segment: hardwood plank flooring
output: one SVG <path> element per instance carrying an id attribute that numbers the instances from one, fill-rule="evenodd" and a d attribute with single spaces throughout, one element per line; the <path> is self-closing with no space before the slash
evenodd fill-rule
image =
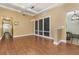
<path id="1" fill-rule="evenodd" d="M 78 45 L 70 44 L 66 43 L 68 44 L 62 43 L 61 44 L 57 46 L 53 44 L 53 40 L 43 38 L 34 36 L 28 36 L 26 37 L 22 37 L 14 38 L 13 41 L 6 40 L 2 41 L 0 41 L 0 55 L 78 55 L 79 53 L 79 46 Z"/>

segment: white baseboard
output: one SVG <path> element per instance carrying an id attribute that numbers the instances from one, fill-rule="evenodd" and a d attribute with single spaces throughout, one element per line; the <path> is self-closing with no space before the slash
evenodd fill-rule
<path id="1" fill-rule="evenodd" d="M 13 36 L 14 38 L 18 37 L 29 36 L 34 34 L 25 34 L 23 35 L 19 35 Z"/>
<path id="2" fill-rule="evenodd" d="M 59 45 L 62 41 L 62 43 L 66 43 L 66 40 L 61 40 L 57 42 L 55 40 L 54 43 L 55 45 Z"/>
<path id="3" fill-rule="evenodd" d="M 66 40 L 60 40 L 60 44 L 61 42 L 66 43 Z"/>
<path id="4" fill-rule="evenodd" d="M 34 34 L 25 34 L 23 35 L 19 35 L 13 36 L 14 38 L 18 37 L 29 36 Z M 1 39 L 3 37 L 0 37 L 0 41 Z"/>
<path id="5" fill-rule="evenodd" d="M 19 35 L 13 36 L 14 38 L 19 37 L 28 36 L 33 35 L 41 37 L 50 39 L 54 39 L 55 38 L 44 36 L 40 35 L 30 34 L 25 34 L 23 35 Z M 0 38 L 1 40 L 1 36 Z"/>
<path id="6" fill-rule="evenodd" d="M 33 34 L 26 34 L 22 35 L 13 36 L 14 38 L 19 37 L 28 36 L 33 35 L 45 38 L 54 40 L 54 38 L 45 36 Z M 57 42 L 56 41 L 52 42 L 56 45 L 59 45 L 61 42 L 66 43 L 66 40 L 61 40 Z M 0 41 L 1 39 L 3 37 L 0 37 Z"/>
<path id="7" fill-rule="evenodd" d="M 63 39 L 59 41 L 58 42 L 54 41 L 53 44 L 58 45 L 62 42 L 65 43 L 66 43 L 66 40 L 63 40 Z M 55 40 L 53 39 L 55 38 L 44 36 L 35 34 L 33 35 L 37 36 L 50 39 Z"/>
<path id="8" fill-rule="evenodd" d="M 55 45 L 59 45 L 59 42 L 54 41 L 53 44 Z"/>
<path id="9" fill-rule="evenodd" d="M 34 34 L 35 36 L 44 37 L 42 38 L 52 39 L 53 40 L 55 38 L 45 36 Z"/>

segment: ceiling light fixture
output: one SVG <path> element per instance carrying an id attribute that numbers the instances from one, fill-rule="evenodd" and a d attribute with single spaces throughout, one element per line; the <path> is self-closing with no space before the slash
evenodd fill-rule
<path id="1" fill-rule="evenodd" d="M 35 7 L 36 6 L 32 6 L 31 9 L 34 9 Z"/>
<path id="2" fill-rule="evenodd" d="M 74 14 L 73 14 L 71 19 L 74 20 L 79 20 L 79 16 L 77 12 L 78 11 L 74 11 Z"/>

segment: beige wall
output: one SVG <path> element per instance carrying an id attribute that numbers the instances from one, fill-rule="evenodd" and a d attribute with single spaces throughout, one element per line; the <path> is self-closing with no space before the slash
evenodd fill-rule
<path id="1" fill-rule="evenodd" d="M 50 11 L 45 12 L 35 16 L 34 18 L 36 19 L 43 18 L 49 16 L 51 16 L 52 21 L 51 25 L 52 29 L 51 28 L 52 32 L 52 37 L 53 37 L 55 41 L 59 41 L 61 36 L 62 41 L 63 40 L 67 39 L 66 38 L 66 13 L 73 10 L 79 10 L 79 4 L 65 4 L 60 6 L 59 6 L 49 10 Z M 62 31 L 58 33 L 58 29 L 58 28 L 63 30 L 59 30 L 60 31 Z"/>
<path id="2" fill-rule="evenodd" d="M 31 28 L 33 28 L 31 18 L 32 20 L 32 17 L 27 15 L 25 16 L 24 16 L 21 14 L 17 12 L 8 10 L 3 8 L 0 8 L 0 37 L 1 35 L 2 25 L 2 21 L 1 17 L 4 16 L 13 17 L 13 27 L 14 27 L 13 31 L 14 29 L 13 33 L 14 31 L 14 36 L 23 35 L 28 34 L 32 34 L 33 30 L 32 32 L 33 29 Z M 14 25 L 14 22 L 17 21 L 20 23 L 18 25 Z"/>
<path id="3" fill-rule="evenodd" d="M 55 40 L 56 40 L 58 36 L 57 35 L 57 28 L 61 27 L 59 26 L 64 26 L 64 21 L 63 23 L 64 18 L 63 20 L 64 16 L 63 14 L 64 10 L 64 7 L 62 6 L 58 7 L 57 7 L 48 11 L 36 16 L 35 15 L 35 19 L 43 18 L 49 16 L 51 16 L 51 32 L 52 36 L 54 39 Z M 64 30 L 63 29 L 63 31 L 64 31 Z M 64 36 L 64 35 L 63 34 L 63 36 Z"/>
<path id="4" fill-rule="evenodd" d="M 46 12 L 42 13 L 38 15 L 33 16 L 35 17 L 27 16 L 29 15 L 23 16 L 22 14 L 12 11 L 6 9 L 0 8 L 0 16 L 9 16 L 13 17 L 13 23 L 15 21 L 19 21 L 19 25 L 15 26 L 14 24 L 14 34 L 15 36 L 18 35 L 30 34 L 33 33 L 34 30 L 32 29 L 34 28 L 33 21 L 31 20 L 36 20 L 40 18 L 45 18 L 43 17 L 51 16 L 51 21 L 52 19 L 51 24 L 51 29 L 52 27 L 51 32 L 52 36 L 50 37 L 53 37 L 55 41 L 59 41 L 59 38 L 65 40 L 66 38 L 66 13 L 73 10 L 79 10 L 79 4 L 65 4 L 60 6 L 59 6 L 49 10 Z M 1 23 L 2 23 L 0 18 L 0 35 L 1 37 L 1 28 L 2 24 Z M 58 28 L 61 28 L 63 30 L 59 30 L 59 34 L 58 32 Z"/>

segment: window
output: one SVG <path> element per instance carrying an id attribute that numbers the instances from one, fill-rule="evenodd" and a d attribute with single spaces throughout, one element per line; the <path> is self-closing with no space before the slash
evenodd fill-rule
<path id="1" fill-rule="evenodd" d="M 35 30 L 38 30 L 38 21 L 35 21 Z"/>
<path id="2" fill-rule="evenodd" d="M 39 35 L 43 35 L 43 19 L 40 19 L 39 22 Z"/>
<path id="3" fill-rule="evenodd" d="M 38 34 L 38 21 L 35 21 L 35 34 Z"/>
<path id="4" fill-rule="evenodd" d="M 43 20 L 41 20 L 43 19 L 39 20 L 39 31 L 43 31 Z"/>
<path id="5" fill-rule="evenodd" d="M 49 16 L 48 18 L 44 18 L 44 31 L 49 31 Z"/>
<path id="6" fill-rule="evenodd" d="M 35 34 L 37 34 L 45 36 L 50 36 L 50 18 L 48 16 L 47 18 L 41 19 L 40 19 L 37 21 L 36 19 L 35 24 Z"/>
<path id="7" fill-rule="evenodd" d="M 44 19 L 44 36 L 49 36 L 49 17 L 45 18 Z"/>
<path id="8" fill-rule="evenodd" d="M 44 36 L 49 36 L 49 32 L 44 32 Z"/>

